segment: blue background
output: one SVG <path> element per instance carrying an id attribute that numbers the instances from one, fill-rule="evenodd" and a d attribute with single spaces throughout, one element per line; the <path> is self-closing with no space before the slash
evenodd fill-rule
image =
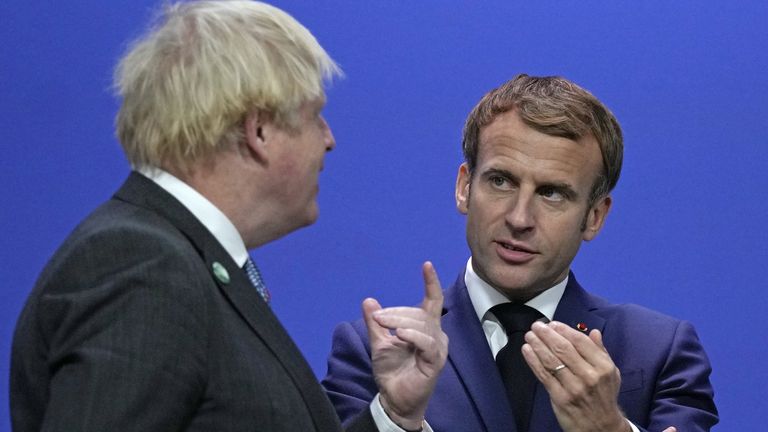
<path id="1" fill-rule="evenodd" d="M 626 144 L 625 165 L 606 227 L 596 240 L 584 245 L 573 267 L 583 285 L 613 301 L 638 303 L 693 322 L 711 358 L 722 431 L 763 430 L 768 379 L 765 319 L 768 197 L 768 106 L 768 1 L 663 1 L 621 2 L 546 1 L 293 1 L 277 2 L 308 27 L 345 70 L 347 77 L 331 86 L 326 114 L 338 146 L 327 158 L 321 178 L 321 219 L 315 224 L 254 252 L 274 296 L 274 308 L 318 375 L 324 374 L 332 329 L 337 322 L 359 318 L 362 298 L 373 295 L 386 305 L 417 303 L 421 297 L 420 262 L 433 259 L 445 286 L 455 279 L 468 257 L 463 217 L 454 210 L 453 185 L 459 163 L 461 128 L 468 112 L 485 92 L 519 73 L 564 75 L 592 91 L 614 111 L 624 128 Z M 0 431 L 9 429 L 7 392 L 10 342 L 16 319 L 40 269 L 71 229 L 120 185 L 129 169 L 113 135 L 113 119 L 118 103 L 110 92 L 111 71 L 127 42 L 140 34 L 157 2 L 148 0 L 12 1 L 0 1 L 0 188 L 2 192 L 0 271 Z"/>

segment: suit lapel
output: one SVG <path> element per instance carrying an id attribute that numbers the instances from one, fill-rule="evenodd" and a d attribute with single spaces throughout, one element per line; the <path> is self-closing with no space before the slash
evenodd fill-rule
<path id="1" fill-rule="evenodd" d="M 312 416 L 317 430 L 321 431 L 341 429 L 337 417 L 331 408 L 330 402 L 317 384 L 317 380 L 300 351 L 270 308 L 263 300 L 247 277 L 242 269 L 238 267 L 224 250 L 204 255 L 207 266 L 211 270 L 214 261 L 222 263 L 226 262 L 225 266 L 231 277 L 230 283 L 226 284 L 214 278 L 221 291 L 231 305 L 253 329 L 257 335 L 280 361 L 300 392 Z"/>
<path id="2" fill-rule="evenodd" d="M 340 430 L 338 419 L 333 412 L 329 401 L 320 388 L 314 375 L 303 356 L 272 311 L 259 295 L 242 270 L 210 232 L 176 199 L 152 181 L 134 171 L 115 195 L 116 199 L 123 200 L 156 212 L 165 218 L 185 235 L 200 254 L 213 281 L 231 305 L 255 333 L 279 360 L 301 394 L 312 416 L 317 430 Z M 213 268 L 215 262 L 224 267 L 229 276 L 229 281 L 225 282 L 214 275 Z"/>
<path id="3" fill-rule="evenodd" d="M 516 432 L 513 414 L 508 402 L 504 386 L 480 323 L 471 303 L 464 281 L 463 271 L 454 285 L 445 292 L 445 311 L 442 321 L 442 326 L 450 341 L 449 346 L 448 362 L 455 370 L 468 396 L 476 408 L 488 432 Z"/>
<path id="4" fill-rule="evenodd" d="M 605 319 L 594 313 L 598 306 L 594 298 L 585 291 L 576 280 L 574 274 L 570 272 L 567 286 L 555 312 L 554 319 L 572 327 L 577 328 L 581 327 L 586 334 L 593 329 L 598 329 L 602 331 L 605 324 Z"/>
<path id="5" fill-rule="evenodd" d="M 554 314 L 554 320 L 559 321 L 574 328 L 583 328 L 586 333 L 594 329 L 604 330 L 605 320 L 593 312 L 598 307 L 593 298 L 578 284 L 573 273 L 570 273 L 566 288 Z M 531 432 L 562 432 L 552 409 L 548 393 L 540 382 L 537 386 L 529 430 Z"/>

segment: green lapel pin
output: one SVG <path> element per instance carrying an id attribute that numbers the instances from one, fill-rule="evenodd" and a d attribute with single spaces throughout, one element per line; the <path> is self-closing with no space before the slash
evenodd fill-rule
<path id="1" fill-rule="evenodd" d="M 221 283 L 226 284 L 230 283 L 230 275 L 226 269 L 221 263 L 217 262 L 213 262 L 212 266 L 212 270 L 214 275 Z"/>

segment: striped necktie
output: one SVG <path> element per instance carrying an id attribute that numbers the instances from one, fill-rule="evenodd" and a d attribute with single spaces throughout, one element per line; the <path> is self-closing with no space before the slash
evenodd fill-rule
<path id="1" fill-rule="evenodd" d="M 258 293 L 259 293 L 266 303 L 269 304 L 271 297 L 270 293 L 263 281 L 262 277 L 260 272 L 251 258 L 249 257 L 243 267 L 249 279 Z"/>

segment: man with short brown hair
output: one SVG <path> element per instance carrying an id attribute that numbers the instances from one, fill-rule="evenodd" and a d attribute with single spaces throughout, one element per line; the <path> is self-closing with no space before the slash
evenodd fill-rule
<path id="1" fill-rule="evenodd" d="M 612 203 L 610 192 L 617 183 L 622 164 L 623 144 L 621 129 L 613 114 L 589 92 L 563 78 L 520 75 L 484 96 L 470 114 L 465 126 L 463 145 L 465 161 L 459 168 L 455 193 L 457 209 L 467 216 L 467 239 L 472 255 L 456 283 L 446 290 L 442 325 L 451 342 L 447 361 L 426 414 L 426 419 L 437 431 L 595 432 L 664 431 L 708 431 L 718 420 L 709 377 L 712 368 L 691 324 L 633 305 L 615 305 L 582 289 L 569 268 L 582 242 L 594 239 L 602 228 Z M 374 392 L 364 327 L 360 322 L 338 326 L 324 384 L 343 421 L 361 410 Z"/>

